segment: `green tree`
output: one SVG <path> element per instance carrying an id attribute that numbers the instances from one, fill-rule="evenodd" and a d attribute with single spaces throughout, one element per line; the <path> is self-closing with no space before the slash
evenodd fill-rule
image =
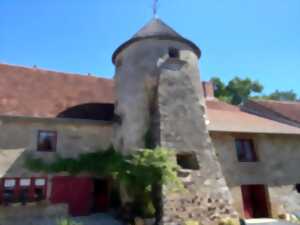
<path id="1" fill-rule="evenodd" d="M 272 93 L 268 96 L 267 97 L 267 98 L 272 100 L 287 101 L 296 101 L 297 99 L 297 94 L 292 90 L 286 91 L 282 91 L 276 90 L 276 91 Z"/>
<path id="2" fill-rule="evenodd" d="M 220 99 L 235 105 L 238 105 L 242 103 L 249 98 L 252 93 L 261 93 L 263 89 L 263 87 L 258 81 L 254 81 L 249 78 L 241 79 L 243 78 L 235 77 L 234 79 L 230 80 L 228 84 L 226 85 L 221 79 L 217 77 L 214 77 L 211 79 L 215 86 L 215 96 Z"/>

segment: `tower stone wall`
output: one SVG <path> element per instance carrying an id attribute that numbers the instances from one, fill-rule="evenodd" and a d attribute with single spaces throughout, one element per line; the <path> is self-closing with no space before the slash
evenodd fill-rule
<path id="1" fill-rule="evenodd" d="M 150 133 L 154 145 L 164 147 L 176 152 L 179 158 L 181 157 L 188 168 L 179 171 L 179 175 L 182 179 L 186 188 L 185 193 L 172 193 L 168 190 L 164 189 L 162 198 L 163 224 L 182 224 L 187 220 L 194 220 L 204 224 L 216 224 L 222 217 L 238 217 L 232 206 L 232 200 L 207 130 L 205 122 L 205 104 L 201 86 L 198 62 L 197 48 L 188 41 L 180 36 L 160 21 L 154 20 L 139 32 L 138 37 L 125 43 L 115 52 L 114 61 L 116 68 L 115 78 L 116 84 L 116 103 L 115 112 L 118 119 L 115 126 L 114 146 L 126 154 L 141 148 L 145 147 L 145 136 Z M 178 56 L 170 56 L 170 49 L 178 50 Z M 147 36 L 147 31 L 152 34 Z"/>
<path id="2" fill-rule="evenodd" d="M 160 145 L 173 150 L 186 161 L 183 166 L 187 167 L 179 172 L 187 192 L 183 194 L 177 193 L 178 194 L 171 193 L 167 190 L 164 191 L 163 208 L 163 220 L 164 224 L 181 224 L 187 220 L 195 220 L 202 224 L 216 224 L 222 219 L 228 217 L 233 218 L 237 218 L 237 214 L 232 205 L 233 201 L 231 195 L 224 178 L 213 146 L 206 127 L 205 110 L 203 103 L 203 94 L 196 88 L 201 86 L 198 79 L 199 75 L 196 56 L 191 53 L 190 57 L 177 59 L 170 59 L 160 66 L 158 93 L 158 107 L 160 118 L 159 122 L 160 132 Z"/>
<path id="3" fill-rule="evenodd" d="M 157 119 L 154 114 L 157 112 L 157 91 L 160 71 L 160 67 L 169 59 L 168 50 L 172 47 L 180 50 L 181 58 L 194 64 L 192 68 L 198 69 L 198 64 L 196 54 L 191 54 L 192 52 L 190 47 L 177 41 L 149 39 L 134 43 L 129 46 L 116 57 L 116 69 L 115 73 L 116 93 L 115 113 L 120 119 L 114 126 L 115 133 L 114 144 L 117 149 L 121 149 L 125 154 L 136 149 L 144 147 L 145 134 L 152 128 L 153 119 Z M 193 82 L 199 84 L 199 76 L 192 76 Z M 201 92 L 201 87 L 195 84 L 194 88 Z"/>

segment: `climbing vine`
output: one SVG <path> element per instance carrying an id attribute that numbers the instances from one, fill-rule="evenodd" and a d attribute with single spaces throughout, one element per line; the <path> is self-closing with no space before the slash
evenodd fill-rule
<path id="1" fill-rule="evenodd" d="M 158 183 L 167 186 L 175 190 L 181 189 L 182 185 L 180 180 L 177 176 L 177 171 L 178 167 L 175 160 L 175 155 L 174 151 L 163 148 L 149 149 L 142 149 L 130 155 L 123 155 L 119 152 L 115 151 L 112 147 L 105 150 L 100 150 L 90 153 L 85 153 L 81 154 L 76 158 L 64 158 L 58 155 L 56 157 L 52 162 L 46 162 L 42 159 L 31 156 L 28 156 L 25 162 L 26 167 L 31 170 L 37 172 L 45 172 L 50 173 L 67 172 L 73 176 L 82 172 L 87 172 L 98 176 L 111 177 L 129 187 L 133 192 L 141 190 L 147 192 L 151 190 L 151 184 Z"/>

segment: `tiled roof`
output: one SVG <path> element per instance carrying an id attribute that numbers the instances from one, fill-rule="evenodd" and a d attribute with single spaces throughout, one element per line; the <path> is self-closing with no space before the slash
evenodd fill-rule
<path id="1" fill-rule="evenodd" d="M 0 115 L 22 116 L 37 117 L 55 117 L 60 113 L 70 107 L 82 104 L 91 103 L 114 103 L 114 85 L 113 80 L 100 78 L 91 76 L 86 76 L 49 71 L 36 68 L 28 68 L 4 64 L 0 64 Z"/>
<path id="2" fill-rule="evenodd" d="M 243 108 L 244 109 L 248 111 L 252 110 L 254 112 L 263 116 L 279 117 L 298 123 L 300 126 L 300 102 L 294 101 L 295 102 L 289 101 L 283 101 L 263 100 L 251 100 L 246 103 Z"/>
<path id="3" fill-rule="evenodd" d="M 35 68 L 28 68 L 4 64 L 0 64 L 0 115 L 52 118 L 56 116 L 67 109 L 78 105 L 90 103 L 114 103 L 114 80 L 95 77 L 49 71 Z M 227 132 L 256 133 L 300 134 L 300 129 L 278 122 L 241 111 L 238 107 L 214 99 L 206 100 L 208 118 L 210 122 L 208 126 L 210 131 Z"/>
<path id="4" fill-rule="evenodd" d="M 243 133 L 249 133 L 282 134 L 300 134 L 300 129 L 289 125 L 272 120 L 241 111 L 239 108 L 217 100 L 206 100 L 207 108 L 207 114 L 209 122 L 208 127 L 210 131 L 224 132 Z"/>

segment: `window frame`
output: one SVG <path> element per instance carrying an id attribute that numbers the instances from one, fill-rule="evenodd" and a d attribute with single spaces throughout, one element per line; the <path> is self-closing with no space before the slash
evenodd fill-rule
<path id="1" fill-rule="evenodd" d="M 39 176 L 37 177 L 4 177 L 0 179 L 0 205 L 4 204 L 4 193 L 6 189 L 5 186 L 5 181 L 8 180 L 15 180 L 15 186 L 11 189 L 13 193 L 12 200 L 9 204 L 17 203 L 21 202 L 20 199 L 20 195 L 23 187 L 28 190 L 27 203 L 32 202 L 39 202 L 34 199 L 35 191 L 36 188 L 42 189 L 43 197 L 41 201 L 47 199 L 47 195 L 48 179 L 46 176 Z M 21 180 L 23 179 L 29 179 L 30 181 L 30 185 L 25 187 L 26 186 L 21 186 Z M 35 181 L 39 179 L 43 179 L 45 181 L 44 185 L 40 186 L 36 185 Z"/>
<path id="2" fill-rule="evenodd" d="M 58 136 L 57 131 L 51 130 L 38 130 L 37 139 L 37 151 L 42 152 L 56 152 L 57 150 L 57 142 L 58 138 L 57 138 Z M 42 133 L 50 133 L 54 134 L 54 144 L 53 149 L 47 150 L 49 149 L 42 149 L 40 145 L 40 138 Z"/>
<path id="3" fill-rule="evenodd" d="M 245 163 L 252 163 L 259 162 L 259 158 L 257 153 L 255 144 L 253 139 L 251 138 L 240 137 L 236 137 L 234 140 L 235 148 L 236 155 L 238 162 Z M 239 157 L 239 150 L 237 145 L 239 141 L 242 145 L 241 150 L 246 152 L 247 151 L 245 146 L 247 142 L 248 143 L 250 144 L 251 153 L 252 155 L 252 159 L 242 158 Z"/>

